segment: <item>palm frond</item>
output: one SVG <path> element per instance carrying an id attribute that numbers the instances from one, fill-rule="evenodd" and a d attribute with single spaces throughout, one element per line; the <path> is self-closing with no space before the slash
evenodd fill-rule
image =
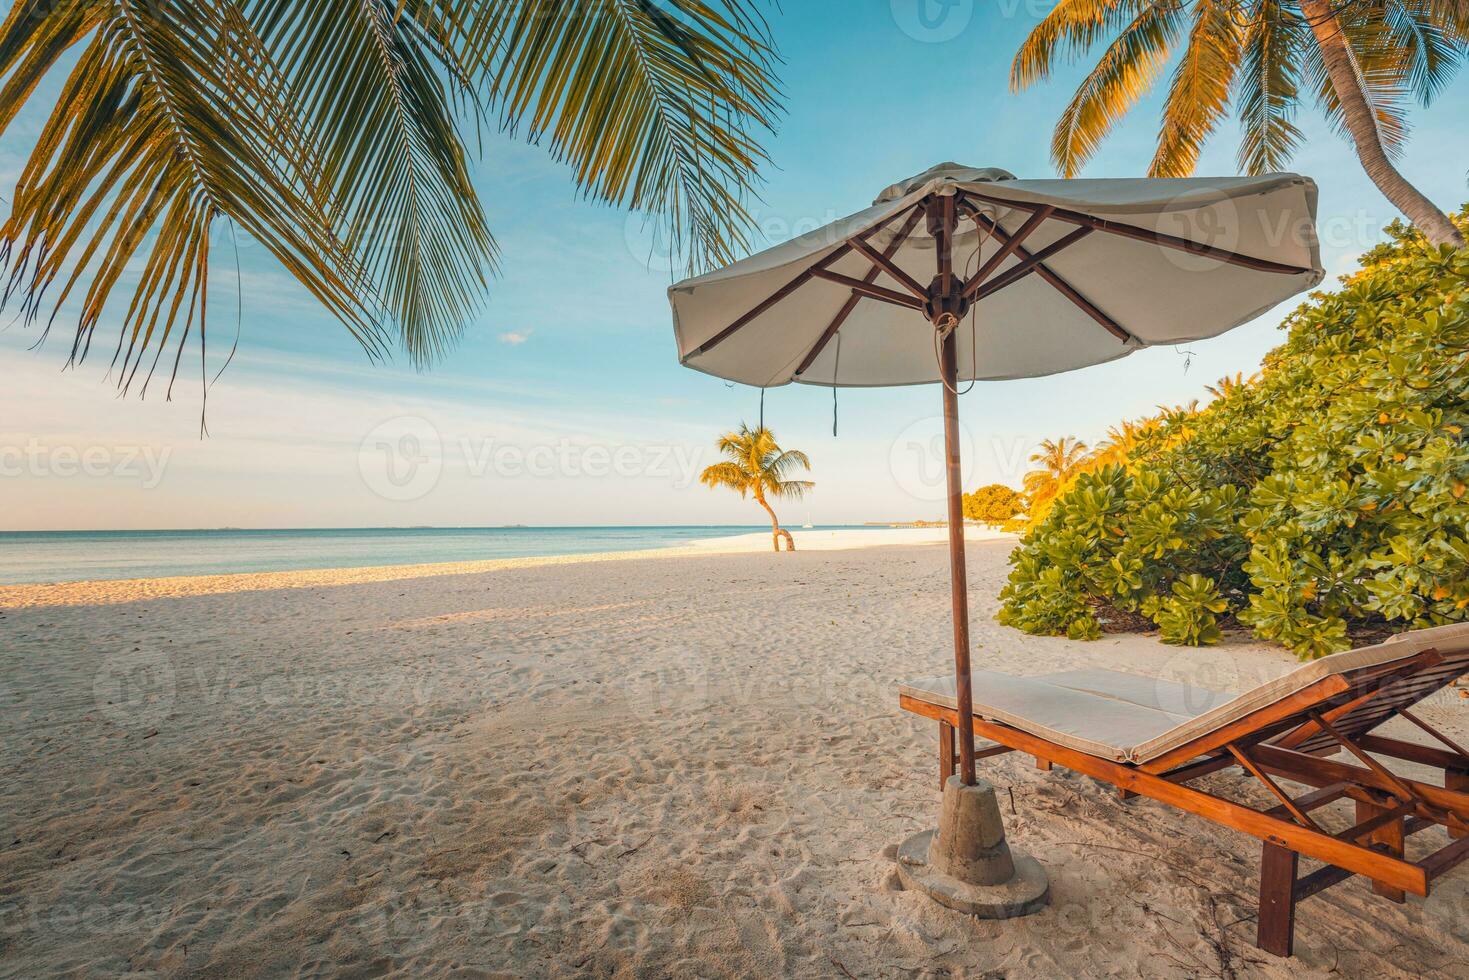
<path id="1" fill-rule="evenodd" d="M 1158 77 L 1178 39 L 1182 6 L 1171 0 L 1151 0 L 1121 32 L 1081 84 L 1055 127 L 1051 151 L 1052 159 L 1061 175 L 1069 178 L 1077 175 L 1115 124 L 1131 109 Z"/>
<path id="2" fill-rule="evenodd" d="M 1010 78 L 1011 91 L 1018 91 L 1049 77 L 1059 56 L 1063 61 L 1071 62 L 1086 52 L 1104 36 L 1118 30 L 1143 9 L 1148 0 L 1060 0 L 1051 11 L 1028 35 L 1012 62 Z"/>
<path id="3" fill-rule="evenodd" d="M 685 255 L 690 269 L 726 263 L 750 247 L 748 202 L 756 190 L 759 168 L 768 161 L 759 136 L 772 132 L 782 106 L 774 70 L 777 60 L 770 31 L 751 0 L 541 0 L 537 2 L 484 3 L 458 0 L 476 10 L 470 51 L 490 78 L 490 97 L 506 130 L 546 144 L 555 158 L 571 164 L 579 188 L 595 199 L 639 210 L 667 222 L 673 253 Z"/>
<path id="4" fill-rule="evenodd" d="M 0 258 L 8 272 L 4 299 L 19 297 L 24 314 L 31 319 L 49 302 L 53 321 L 84 276 L 88 281 L 72 346 L 72 361 L 86 357 L 105 305 L 136 259 L 142 264 L 112 357 L 119 385 L 126 390 L 141 375 L 144 387 L 171 344 L 174 376 L 191 332 L 197 331 L 202 366 L 205 350 L 210 230 L 216 220 L 226 216 L 267 249 L 375 355 L 386 350 L 375 295 L 359 264 L 334 233 L 334 216 L 312 185 L 305 156 L 282 141 L 279 119 L 290 114 L 291 96 L 238 3 L 173 0 L 82 0 L 65 4 L 22 0 L 0 27 L 0 77 L 4 77 L 3 130 L 42 77 L 70 50 L 81 48 L 16 186 L 10 214 L 0 230 Z M 244 61 L 263 67 L 248 73 L 237 70 Z"/>
<path id="5" fill-rule="evenodd" d="M 1299 18 L 1289 15 L 1279 0 L 1261 0 L 1254 17 L 1246 29 L 1243 45 L 1243 67 L 1237 79 L 1236 103 L 1242 134 L 1237 160 L 1240 171 L 1254 175 L 1284 170 L 1303 135 L 1293 120 L 1299 100 L 1299 61 L 1304 50 L 1313 46 Z"/>
<path id="6" fill-rule="evenodd" d="M 1364 7 L 1351 7 L 1341 22 L 1359 85 L 1372 108 L 1378 137 L 1390 158 L 1399 157 L 1408 139 L 1408 125 L 1405 104 L 1409 95 L 1407 63 L 1399 52 L 1390 47 L 1381 15 Z M 1318 104 L 1337 134 L 1350 139 L 1338 94 L 1329 76 L 1319 46 L 1312 44 L 1302 50 L 1303 69 L 1317 95 Z"/>
<path id="7" fill-rule="evenodd" d="M 1385 46 L 1402 61 L 1398 70 L 1422 105 L 1428 105 L 1450 81 L 1465 53 L 1466 40 L 1465 33 L 1469 25 L 1469 3 L 1435 3 L 1422 0 L 1388 0 L 1381 11 Z"/>
<path id="8" fill-rule="evenodd" d="M 1204 143 L 1228 112 L 1231 88 L 1240 59 L 1241 30 L 1228 6 L 1205 2 L 1196 5 L 1194 24 L 1186 47 L 1175 70 L 1165 105 L 1159 143 L 1148 174 L 1154 177 L 1185 177 L 1193 174 Z"/>
<path id="9" fill-rule="evenodd" d="M 814 489 L 814 483 L 810 481 L 783 481 L 772 476 L 765 481 L 766 493 L 770 496 L 785 499 L 792 499 L 799 500 Z"/>
<path id="10" fill-rule="evenodd" d="M 724 462 L 711 465 L 704 470 L 700 477 L 700 482 L 711 488 L 725 488 L 735 490 L 744 498 L 752 486 L 746 471 L 740 468 L 738 464 L 731 462 Z"/>
<path id="11" fill-rule="evenodd" d="M 764 464 L 763 468 L 777 480 L 782 481 L 796 470 L 809 471 L 811 467 L 809 459 L 804 452 L 796 450 L 779 451 Z"/>
<path id="12" fill-rule="evenodd" d="M 378 287 L 399 331 L 402 347 L 415 365 L 427 365 L 443 354 L 482 305 L 497 251 L 466 164 L 466 154 L 456 122 L 458 105 L 474 103 L 473 78 L 459 51 L 467 44 L 457 0 L 256 0 L 262 35 L 292 81 L 308 126 L 324 144 L 326 179 L 342 205 L 346 240 Z"/>

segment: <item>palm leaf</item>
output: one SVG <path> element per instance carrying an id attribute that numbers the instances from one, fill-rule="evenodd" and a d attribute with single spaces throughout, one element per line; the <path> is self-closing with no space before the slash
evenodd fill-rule
<path id="1" fill-rule="evenodd" d="M 191 332 L 197 332 L 201 366 L 205 358 L 209 234 L 215 221 L 228 217 L 267 249 L 374 354 L 385 349 L 374 293 L 360 266 L 334 234 L 334 217 L 311 184 L 307 158 L 282 142 L 280 118 L 290 115 L 290 98 L 277 71 L 240 72 L 241 58 L 258 66 L 270 61 L 239 6 L 227 0 L 202 4 L 177 0 L 86 0 L 58 5 L 26 0 L 13 8 L 0 30 L 0 75 L 5 81 L 0 127 L 11 124 L 17 107 L 67 51 L 81 49 L 16 186 L 10 214 L 0 230 L 0 257 L 8 271 L 4 300 L 18 295 L 29 319 L 49 301 L 53 321 L 82 279 L 87 279 L 72 348 L 73 361 L 87 355 L 105 305 L 121 281 L 141 266 L 113 356 L 118 383 L 126 390 L 142 374 L 144 388 L 171 343 L 173 378 Z"/>
<path id="2" fill-rule="evenodd" d="M 1059 56 L 1068 63 L 1082 55 L 1103 37 L 1120 29 L 1145 8 L 1148 0 L 1060 0 L 1051 11 L 1027 36 L 1012 63 L 1010 78 L 1012 91 L 1018 91 L 1049 77 Z"/>
<path id="3" fill-rule="evenodd" d="M 1151 0 L 1120 33 L 1082 83 L 1061 116 L 1053 133 L 1051 156 L 1061 176 L 1075 177 L 1112 128 L 1141 97 L 1158 77 L 1178 37 L 1182 6 L 1171 0 Z"/>
<path id="4" fill-rule="evenodd" d="M 1177 65 L 1163 111 L 1163 121 L 1158 147 L 1148 174 L 1154 177 L 1185 177 L 1193 174 L 1204 143 L 1228 112 L 1231 86 L 1240 60 L 1241 31 L 1228 5 L 1204 2 L 1196 4 L 1194 25 L 1187 45 Z"/>
<path id="5" fill-rule="evenodd" d="M 1262 0 L 1247 29 L 1243 42 L 1243 68 L 1237 80 L 1236 104 L 1242 132 L 1238 161 L 1239 170 L 1252 175 L 1284 170 L 1303 134 L 1293 122 L 1299 97 L 1298 66 L 1302 51 L 1312 45 L 1300 20 L 1287 14 L 1279 0 Z"/>
<path id="6" fill-rule="evenodd" d="M 344 206 L 344 237 L 378 286 L 398 328 L 402 346 L 414 364 L 426 365 L 444 353 L 481 307 L 496 248 L 471 179 L 456 118 L 456 103 L 474 104 L 471 76 L 459 52 L 466 44 L 455 0 L 255 0 L 263 36 L 294 84 L 308 127 L 323 142 L 327 165 L 324 177 Z"/>
<path id="7" fill-rule="evenodd" d="M 595 199 L 643 211 L 667 222 L 672 247 L 692 269 L 727 262 L 749 248 L 747 207 L 766 157 L 757 136 L 772 130 L 780 110 L 780 95 L 773 71 L 776 58 L 767 26 L 748 0 L 544 0 L 534 3 L 475 4 L 473 0 L 459 0 L 478 8 L 471 49 L 490 80 L 489 98 L 499 110 L 502 127 L 535 143 L 545 142 L 555 158 L 569 163 L 581 190 Z"/>
<path id="8" fill-rule="evenodd" d="M 1372 109 L 1379 139 L 1390 158 L 1399 158 L 1408 138 L 1408 127 L 1405 104 L 1408 96 L 1408 63 L 1399 52 L 1390 47 L 1385 26 L 1377 12 L 1355 7 L 1343 11 L 1341 22 L 1359 84 Z M 1337 93 L 1327 71 L 1319 46 L 1312 44 L 1302 50 L 1302 60 L 1304 71 L 1317 95 L 1317 103 L 1335 131 L 1345 138 L 1350 139 Z"/>
<path id="9" fill-rule="evenodd" d="M 1398 72 L 1406 77 L 1407 83 L 1422 104 L 1427 105 L 1448 84 L 1464 55 L 1469 24 L 1469 4 L 1460 2 L 1448 3 L 1423 0 L 1390 0 L 1381 12 L 1385 46 L 1402 60 Z"/>
<path id="10" fill-rule="evenodd" d="M 709 466 L 702 473 L 700 479 L 703 484 L 712 488 L 725 488 L 735 490 L 744 498 L 750 489 L 751 481 L 748 473 L 735 462 L 724 462 Z"/>

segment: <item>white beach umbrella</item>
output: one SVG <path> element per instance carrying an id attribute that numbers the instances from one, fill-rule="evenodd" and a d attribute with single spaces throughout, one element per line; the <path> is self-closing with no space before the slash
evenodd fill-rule
<path id="1" fill-rule="evenodd" d="M 680 359 L 686 366 L 725 379 L 763 387 L 797 383 L 850 387 L 943 383 L 946 434 L 948 510 L 962 784 L 975 784 L 967 604 L 955 386 L 960 382 L 1046 376 L 1120 358 L 1146 346 L 1199 340 L 1221 334 L 1322 281 L 1315 230 L 1316 188 L 1310 179 L 1292 174 L 1232 178 L 1023 180 L 999 169 L 977 169 L 946 163 L 887 188 L 870 208 L 713 272 L 677 283 L 669 289 Z"/>

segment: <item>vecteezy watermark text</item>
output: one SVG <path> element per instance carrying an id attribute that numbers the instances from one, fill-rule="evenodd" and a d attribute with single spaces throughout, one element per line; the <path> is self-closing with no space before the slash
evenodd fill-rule
<path id="1" fill-rule="evenodd" d="M 361 442 L 358 457 L 359 473 L 370 490 L 387 500 L 408 501 L 423 498 L 436 487 L 446 467 L 451 467 L 473 479 L 645 479 L 667 481 L 674 489 L 685 489 L 697 481 L 702 453 L 698 448 L 680 444 L 609 443 L 562 438 L 543 442 L 520 442 L 489 436 L 461 435 L 445 438 L 431 421 L 417 416 L 400 416 L 375 426 Z"/>
<path id="2" fill-rule="evenodd" d="M 0 444 L 0 478 L 30 477 L 45 478 L 73 478 L 78 476 L 135 480 L 145 489 L 154 489 L 160 484 L 172 453 L 172 447 L 101 445 L 81 447 L 70 445 L 48 445 L 33 437 L 22 444 Z"/>

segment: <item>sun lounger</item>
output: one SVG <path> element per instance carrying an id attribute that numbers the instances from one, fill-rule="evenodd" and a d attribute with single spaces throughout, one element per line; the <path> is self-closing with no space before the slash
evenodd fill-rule
<path id="1" fill-rule="evenodd" d="M 1296 903 L 1357 874 L 1370 878 L 1377 894 L 1401 903 L 1406 893 L 1426 897 L 1433 881 L 1469 857 L 1469 753 L 1412 713 L 1412 707 L 1469 672 L 1469 624 L 1404 633 L 1384 643 L 1322 658 L 1252 690 L 1236 694 L 1094 668 L 1025 678 L 978 670 L 973 673 L 975 735 L 994 744 L 976 750 L 978 759 L 1015 751 L 1033 756 L 1043 770 L 1059 765 L 1112 784 L 1125 796 L 1146 796 L 1263 840 L 1257 945 L 1274 955 L 1291 956 Z M 952 677 L 901 685 L 901 707 L 939 722 L 940 783 L 955 771 L 955 682 Z M 1237 765 L 1262 784 L 1279 805 L 1260 809 L 1188 785 L 1201 776 Z M 1446 827 L 1448 843 L 1413 861 L 1404 855 L 1405 839 L 1435 826 Z M 1438 743 L 1430 746 L 1375 734 L 1377 728 L 1393 717 L 1404 718 Z M 1328 829 L 1314 812 L 1341 799 L 1355 803 L 1355 825 L 1346 829 Z M 1377 756 L 1435 769 L 1435 783 L 1398 775 Z M 1301 856 L 1323 863 L 1301 876 Z M 1310 789 L 1293 797 L 1280 778 Z M 1345 750 L 1351 761 L 1329 759 Z"/>

